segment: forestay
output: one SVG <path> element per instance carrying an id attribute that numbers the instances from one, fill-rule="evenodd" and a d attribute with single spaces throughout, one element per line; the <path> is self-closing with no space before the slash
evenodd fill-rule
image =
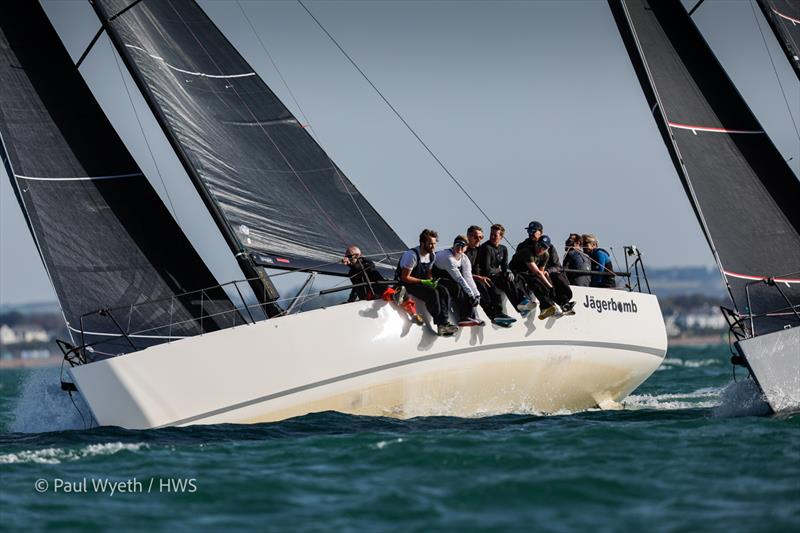
<path id="1" fill-rule="evenodd" d="M 326 263 L 338 263 L 346 244 L 358 244 L 364 253 L 381 259 L 387 253 L 402 251 L 407 247 L 250 66 L 202 10 L 192 0 L 145 1 L 119 0 L 97 0 L 94 4 L 113 41 L 203 197 L 235 252 L 238 246 L 263 264 L 286 268 L 315 264 L 324 272 Z"/>
<path id="2" fill-rule="evenodd" d="M 217 329 L 242 321 L 222 290 L 181 297 L 183 293 L 217 284 L 111 126 L 79 74 L 38 2 L 1 2 L 0 7 L 0 131 L 4 163 L 74 338 L 80 342 L 81 315 L 102 309 L 114 309 L 103 316 L 95 314 L 84 317 L 84 342 L 106 341 L 95 347 L 95 355 L 128 352 L 171 339 Z M 114 319 L 122 330 L 135 334 L 123 340 Z M 223 312 L 219 317 L 201 319 L 201 315 Z"/>
<path id="3" fill-rule="evenodd" d="M 781 289 L 793 305 L 800 304 L 800 184 L 739 94 L 679 1 L 610 0 L 611 8 L 647 98 L 687 193 L 728 285 L 736 309 L 743 314 L 772 314 L 777 316 L 756 318 L 754 326 L 758 334 L 799 323 L 788 303 L 777 289 Z M 680 240 L 664 244 L 681 253 Z M 777 288 L 758 281 L 776 277 Z"/>

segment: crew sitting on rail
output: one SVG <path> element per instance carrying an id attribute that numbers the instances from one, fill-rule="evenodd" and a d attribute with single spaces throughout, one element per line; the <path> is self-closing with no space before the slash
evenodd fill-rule
<path id="1" fill-rule="evenodd" d="M 450 294 L 451 299 L 455 304 L 455 311 L 459 319 L 458 326 L 483 326 L 484 322 L 479 317 L 477 313 L 477 307 L 480 301 L 480 295 L 472 275 L 472 268 L 470 260 L 465 254 L 468 245 L 466 236 L 459 235 L 454 240 L 452 247 L 436 253 L 433 273 L 439 280 L 440 285 L 444 286 Z"/>
<path id="2" fill-rule="evenodd" d="M 435 258 L 435 251 L 438 235 L 436 231 L 424 228 L 419 237 L 420 246 L 408 250 L 401 256 L 395 276 L 411 295 L 423 301 L 437 326 L 437 334 L 441 336 L 452 336 L 459 328 L 449 322 L 450 297 L 447 290 L 432 279 L 432 269 Z"/>
<path id="3" fill-rule="evenodd" d="M 606 272 L 611 274 L 601 275 L 596 274 L 592 276 L 590 287 L 616 288 L 616 280 L 612 261 L 607 251 L 600 247 L 596 236 L 592 234 L 584 234 L 582 238 L 585 253 L 590 257 L 592 263 L 591 266 L 593 272 Z"/>
<path id="4" fill-rule="evenodd" d="M 506 247 L 501 244 L 505 230 L 501 224 L 493 224 L 490 229 L 490 239 L 479 247 L 473 267 L 473 276 L 481 294 L 481 305 L 493 323 L 508 328 L 517 320 L 503 313 L 503 293 L 507 296 L 512 306 L 517 307 L 525 296 L 524 286 L 520 288 L 508 266 L 508 252 Z"/>
<path id="5" fill-rule="evenodd" d="M 571 285 L 589 287 L 591 279 L 591 259 L 583 250 L 583 241 L 580 234 L 572 233 L 565 243 L 565 256 L 562 264 L 563 268 L 573 272 L 566 272 L 567 277 Z"/>
<path id="6" fill-rule="evenodd" d="M 473 225 L 467 229 L 466 235 L 468 243 L 467 249 L 464 251 L 464 255 L 470 260 L 473 279 L 478 289 L 480 297 L 480 306 L 489 314 L 490 320 L 494 316 L 489 313 L 487 306 L 490 299 L 489 288 L 492 285 L 487 276 L 481 275 L 477 269 L 477 260 L 479 247 L 484 236 L 481 226 Z"/>
<path id="7" fill-rule="evenodd" d="M 574 305 L 568 280 L 562 270 L 558 255 L 548 236 L 542 234 L 543 227 L 540 222 L 534 221 L 527 226 L 529 238 L 520 243 L 510 263 L 510 267 L 516 276 L 521 276 L 527 286 L 542 303 L 542 311 L 539 316 L 539 320 L 555 315 L 558 311 L 556 304 L 560 305 L 562 312 L 572 314 Z"/>
<path id="8" fill-rule="evenodd" d="M 348 275 L 351 281 L 353 287 L 348 298 L 347 303 L 359 300 L 372 300 L 378 298 L 384 292 L 385 286 L 372 284 L 386 280 L 376 268 L 374 262 L 367 258 L 362 256 L 361 250 L 356 245 L 351 245 L 347 247 L 342 263 L 349 266 Z"/>

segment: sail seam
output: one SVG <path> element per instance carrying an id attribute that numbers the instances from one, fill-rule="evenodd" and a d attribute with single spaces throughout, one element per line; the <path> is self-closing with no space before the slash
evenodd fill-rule
<path id="1" fill-rule="evenodd" d="M 669 121 L 669 126 L 674 128 L 690 130 L 694 132 L 699 131 L 718 133 L 749 134 L 764 134 L 764 130 L 745 130 L 731 129 L 716 127 L 710 127 L 677 123 Z"/>
<path id="2" fill-rule="evenodd" d="M 110 175 L 104 176 L 89 176 L 79 177 L 57 178 L 53 178 L 29 176 L 14 174 L 15 177 L 21 179 L 37 181 L 92 181 L 112 179 L 117 179 L 143 176 L 143 173 L 133 173 L 131 174 Z"/>
<path id="3" fill-rule="evenodd" d="M 125 44 L 126 47 L 142 52 L 152 58 L 160 61 L 164 63 L 164 65 L 173 70 L 186 74 L 195 76 L 218 79 L 241 78 L 245 77 L 256 76 L 255 72 L 225 75 L 217 75 L 194 71 L 185 70 L 170 64 L 164 58 L 150 53 L 146 50 L 135 45 Z"/>

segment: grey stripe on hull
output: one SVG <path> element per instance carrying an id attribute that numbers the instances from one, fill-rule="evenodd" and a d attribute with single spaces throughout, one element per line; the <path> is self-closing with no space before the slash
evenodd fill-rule
<path id="1" fill-rule="evenodd" d="M 341 375 L 305 385 L 266 395 L 218 409 L 158 426 L 153 429 L 186 424 L 267 401 L 354 378 L 416 363 L 469 353 L 501 348 L 510 348 L 534 346 L 582 346 L 606 348 L 649 354 L 661 358 L 664 351 L 654 348 L 626 344 L 585 341 L 519 341 L 499 345 L 479 346 L 465 348 L 407 359 Z"/>

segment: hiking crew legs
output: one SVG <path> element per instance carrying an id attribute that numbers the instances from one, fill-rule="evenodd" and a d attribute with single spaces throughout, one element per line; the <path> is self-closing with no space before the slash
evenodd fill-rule
<path id="1" fill-rule="evenodd" d="M 524 281 L 519 275 L 515 275 L 513 280 L 509 280 L 505 275 L 501 274 L 490 277 L 494 287 L 506 295 L 513 309 L 517 308 L 523 298 L 527 297 L 527 288 Z M 502 313 L 502 297 L 499 304 L 500 310 Z"/>
<path id="2" fill-rule="evenodd" d="M 562 305 L 568 302 L 572 299 L 572 294 L 567 277 L 564 273 L 550 273 L 550 279 L 553 289 L 544 284 L 539 277 L 533 274 L 523 273 L 517 275 L 522 277 L 530 290 L 531 290 L 539 301 L 542 310 L 552 306 L 556 303 Z"/>
<path id="3" fill-rule="evenodd" d="M 477 286 L 481 297 L 481 307 L 483 308 L 490 320 L 495 318 L 503 312 L 503 290 L 499 285 L 497 280 L 491 278 L 491 285 L 486 286 L 483 282 L 476 281 Z M 501 281 L 505 281 L 504 277 Z"/>
<path id="4" fill-rule="evenodd" d="M 435 288 L 427 287 L 420 284 L 405 284 L 407 292 L 425 303 L 426 308 L 433 318 L 435 325 L 443 325 L 448 323 L 449 319 L 450 298 L 446 289 L 440 285 Z"/>
<path id="5" fill-rule="evenodd" d="M 454 310 L 459 321 L 467 320 L 474 317 L 474 309 L 471 303 L 471 296 L 465 293 L 458 283 L 451 279 L 443 278 L 439 280 L 439 287 L 444 287 L 450 296 L 450 300 L 455 308 Z"/>

